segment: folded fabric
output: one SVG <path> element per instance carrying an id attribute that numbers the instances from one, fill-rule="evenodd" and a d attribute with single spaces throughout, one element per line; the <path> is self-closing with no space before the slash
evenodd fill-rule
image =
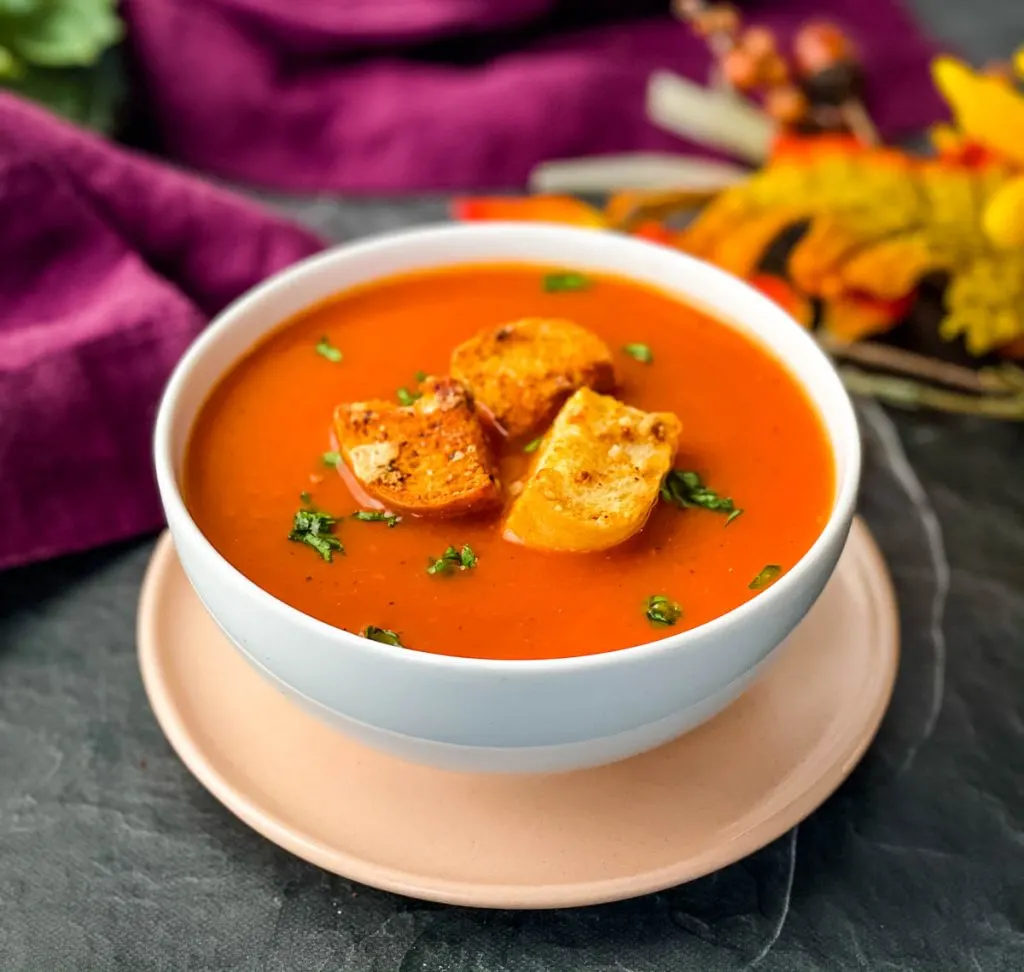
<path id="1" fill-rule="evenodd" d="M 630 150 L 696 150 L 644 120 L 644 92 L 650 71 L 664 67 L 704 81 L 709 61 L 703 44 L 667 15 L 668 0 L 272 0 L 124 0 L 130 44 L 143 79 L 144 105 L 162 152 L 198 168 L 238 181 L 291 190 L 400 190 L 522 187 L 534 165 L 543 160 Z M 896 0 L 751 0 L 741 5 L 748 20 L 774 29 L 784 44 L 803 21 L 827 17 L 843 27 L 860 48 L 867 76 L 867 103 L 883 134 L 890 137 L 918 130 L 943 114 L 926 69 L 933 50 Z"/>
<path id="2" fill-rule="evenodd" d="M 156 405 L 171 368 L 211 314 L 269 274 L 318 249 L 323 244 L 311 234 L 196 179 L 124 151 L 80 131 L 11 96 L 0 96 L 0 568 L 97 545 L 157 527 L 162 520 L 151 467 L 150 437 Z"/>

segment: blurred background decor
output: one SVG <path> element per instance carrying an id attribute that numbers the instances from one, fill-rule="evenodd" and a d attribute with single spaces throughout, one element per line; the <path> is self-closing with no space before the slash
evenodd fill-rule
<path id="1" fill-rule="evenodd" d="M 39 103 L 77 123 L 107 133 L 114 130 L 126 91 L 123 63 L 117 46 L 124 36 L 124 26 L 116 11 L 116 0 L 0 0 L 0 86 Z"/>
<path id="2" fill-rule="evenodd" d="M 932 127 L 930 144 L 913 151 L 880 145 L 878 131 L 861 99 L 863 72 L 856 47 L 839 27 L 818 20 L 797 28 L 789 53 L 773 32 L 759 26 L 745 27 L 731 6 L 684 0 L 678 6 L 715 57 L 706 85 L 654 76 L 649 89 L 648 110 L 655 120 L 749 164 L 765 156 L 761 169 L 719 168 L 716 181 L 702 161 L 634 156 L 545 164 L 534 174 L 533 185 L 612 191 L 601 207 L 558 195 L 468 198 L 455 204 L 458 218 L 545 219 L 631 232 L 704 258 L 753 283 L 788 309 L 834 355 L 849 389 L 898 405 L 1024 421 L 1024 371 L 1014 362 L 1024 358 L 1024 98 L 1018 83 L 1024 76 L 1024 48 L 1013 63 L 990 64 L 978 71 L 947 55 L 934 58 L 930 73 L 954 120 Z"/>
<path id="3" fill-rule="evenodd" d="M 594 972 L 756 968 L 761 972 L 909 969 L 1024 969 L 1020 887 L 1024 846 L 1019 838 L 1024 668 L 1024 425 L 923 411 L 906 413 L 859 401 L 866 457 L 860 508 L 884 552 L 898 590 L 902 662 L 892 704 L 878 740 L 842 789 L 803 825 L 750 859 L 696 882 L 628 903 L 552 913 L 444 908 L 372 890 L 307 865 L 243 827 L 194 782 L 161 735 L 138 684 L 136 598 L 161 520 L 148 454 L 153 410 L 170 368 L 212 314 L 250 285 L 323 245 L 310 228 L 332 244 L 446 218 L 452 189 L 472 196 L 479 215 L 497 212 L 492 192 L 541 187 L 549 196 L 500 196 L 506 214 L 551 218 L 550 194 L 557 194 L 562 218 L 620 227 L 674 244 L 705 202 L 747 179 L 765 160 L 706 147 L 652 121 L 648 99 L 658 77 L 674 120 L 677 95 L 719 91 L 706 42 L 670 12 L 670 0 L 121 0 L 125 40 L 103 48 L 125 71 L 124 99 L 100 116 L 122 146 L 56 119 L 27 77 L 39 70 L 81 78 L 68 103 L 89 105 L 94 76 L 89 65 L 34 65 L 15 49 L 10 19 L 36 9 L 83 11 L 87 0 L 0 0 L 0 567 L 0 906 L 0 967 L 18 969 L 311 968 Z M 948 113 L 929 77 L 930 33 L 980 66 L 1024 40 L 1024 3 L 1011 0 L 740 0 L 743 21 L 769 29 L 787 60 L 800 25 L 821 19 L 840 25 L 860 59 L 863 106 L 883 145 L 899 145 Z M 995 353 L 972 357 L 962 337 L 942 339 L 944 275 L 924 274 L 901 321 L 843 346 L 845 354 L 909 354 L 916 366 L 977 386 L 1005 364 Z M 978 168 L 997 170 L 1024 141 L 1010 124 L 1013 87 L 995 91 L 985 72 L 954 70 L 956 126 L 932 130 L 941 156 L 984 120 L 996 159 L 971 147 Z M 803 180 L 819 165 L 907 168 L 901 153 L 853 144 L 847 131 L 819 140 L 820 164 L 802 133 L 779 142 Z M 1013 251 L 1020 185 L 1009 177 L 970 224 L 978 253 Z M 814 321 L 825 301 L 802 294 L 789 281 L 786 233 L 761 252 L 753 282 Z M 889 391 L 966 394 L 970 407 L 1016 408 L 1013 399 L 920 380 Z M 872 381 L 904 376 L 855 363 Z M 757 87 L 739 94 L 768 118 Z"/>
<path id="4" fill-rule="evenodd" d="M 126 50 L 132 69 L 133 115 L 124 137 L 167 158 L 226 180 L 288 192 L 389 192 L 523 188 L 533 168 L 545 160 L 641 151 L 716 154 L 653 123 L 643 112 L 650 78 L 655 75 L 704 83 L 713 60 L 705 41 L 672 14 L 669 0 L 313 0 L 124 0 L 120 8 L 127 26 Z M 788 45 L 798 26 L 819 17 L 837 21 L 863 54 L 864 100 L 885 139 L 918 131 L 939 116 L 940 106 L 925 73 L 933 47 L 898 0 L 746 0 L 744 13 Z"/>

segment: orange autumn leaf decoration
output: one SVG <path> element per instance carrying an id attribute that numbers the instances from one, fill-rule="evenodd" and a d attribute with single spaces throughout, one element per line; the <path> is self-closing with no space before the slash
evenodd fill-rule
<path id="1" fill-rule="evenodd" d="M 684 250 L 752 281 L 806 326 L 812 326 L 812 300 L 821 302 L 821 325 L 832 337 L 851 342 L 884 332 L 904 318 L 924 277 L 940 273 L 947 281 L 939 333 L 945 340 L 962 340 L 968 352 L 979 357 L 994 351 L 1024 356 L 1024 97 L 1009 78 L 975 71 L 951 57 L 939 57 L 932 66 L 936 83 L 950 105 L 956 123 L 935 126 L 931 132 L 937 156 L 922 159 L 892 148 L 868 146 L 850 134 L 803 136 L 787 132 L 777 138 L 768 164 L 745 181 L 721 192 L 702 208 L 684 231 L 670 230 L 663 221 L 679 211 L 698 208 L 703 194 L 681 190 L 623 191 L 611 196 L 603 213 L 579 201 L 560 197 L 464 200 L 456 214 L 467 219 L 531 219 L 619 229 Z M 781 234 L 802 229 L 785 260 L 785 279 L 761 275 L 762 261 Z M 1015 56 L 1014 69 L 1024 80 L 1024 47 Z"/>
<path id="2" fill-rule="evenodd" d="M 812 326 L 814 318 L 813 309 L 809 300 L 787 281 L 779 276 L 767 274 L 756 274 L 748 282 L 763 294 L 775 302 L 801 325 L 807 328 Z"/>
<path id="3" fill-rule="evenodd" d="M 1024 234 L 1024 187 L 1018 170 L 1005 159 L 997 162 L 987 153 L 935 159 L 917 159 L 890 149 L 855 148 L 845 139 L 807 138 L 803 146 L 791 136 L 779 145 L 777 157 L 746 182 L 721 194 L 699 214 L 678 242 L 683 249 L 745 276 L 753 272 L 769 243 L 788 227 L 806 223 L 806 229 L 787 259 L 787 276 L 800 291 L 824 301 L 823 327 L 842 340 L 858 340 L 889 329 L 901 319 L 921 279 L 934 271 L 949 277 L 940 335 L 947 340 L 962 338 L 969 353 L 983 355 L 1024 335 L 1024 246 L 1011 247 L 1018 232 Z"/>
<path id="4" fill-rule="evenodd" d="M 908 297 L 901 300 L 889 301 L 853 294 L 848 294 L 825 304 L 823 326 L 831 336 L 842 342 L 851 342 L 865 339 L 888 330 L 908 312 L 913 299 Z"/>
<path id="5" fill-rule="evenodd" d="M 607 224 L 603 214 L 593 207 L 571 197 L 555 196 L 533 196 L 529 197 L 496 196 L 458 199 L 452 205 L 454 219 L 466 221 L 490 220 L 558 223 L 593 228 L 605 228 Z"/>
<path id="6" fill-rule="evenodd" d="M 649 241 L 666 245 L 671 245 L 673 240 L 673 233 L 666 227 L 662 224 L 654 220 L 648 220 L 638 224 L 632 231 L 632 235 Z"/>

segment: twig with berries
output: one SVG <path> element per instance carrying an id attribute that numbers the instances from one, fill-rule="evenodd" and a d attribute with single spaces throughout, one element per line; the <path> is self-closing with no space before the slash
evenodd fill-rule
<path id="1" fill-rule="evenodd" d="M 673 12 L 707 43 L 715 62 L 713 70 L 713 82 L 744 96 L 760 95 L 765 110 L 778 125 L 789 128 L 847 129 L 865 144 L 878 144 L 878 134 L 861 101 L 862 71 L 853 45 L 837 26 L 822 22 L 807 23 L 794 37 L 792 66 L 781 51 L 774 33 L 760 26 L 744 27 L 735 8 L 730 4 L 710 3 L 705 0 L 674 0 Z"/>
<path id="2" fill-rule="evenodd" d="M 847 36 L 835 25 L 823 21 L 804 25 L 795 36 L 793 46 L 794 60 L 804 89 L 819 114 L 827 116 L 830 109 L 837 114 L 841 124 L 863 143 L 869 145 L 879 145 L 879 135 L 861 100 L 863 73 L 855 48 Z"/>
<path id="3" fill-rule="evenodd" d="M 714 58 L 710 87 L 735 87 L 723 68 L 723 62 L 735 46 L 740 24 L 740 17 L 735 7 L 726 3 L 710 3 L 705 0 L 673 0 L 672 9 L 677 18 L 687 23 L 695 33 L 705 41 Z"/>

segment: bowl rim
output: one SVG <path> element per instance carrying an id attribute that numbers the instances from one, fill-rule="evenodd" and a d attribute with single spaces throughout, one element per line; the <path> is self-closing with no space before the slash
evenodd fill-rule
<path id="1" fill-rule="evenodd" d="M 173 434 L 180 399 L 194 368 L 216 344 L 221 334 L 254 310 L 271 293 L 316 274 L 323 265 L 400 246 L 429 247 L 451 236 L 477 236 L 484 242 L 516 231 L 564 242 L 570 265 L 572 244 L 594 237 L 595 229 L 526 222 L 489 221 L 485 223 L 435 223 L 383 232 L 353 242 L 334 245 L 284 268 L 236 298 L 210 320 L 176 364 L 162 394 L 153 433 L 153 458 L 160 497 L 169 526 L 184 530 L 222 575 L 302 631 L 336 642 L 338 647 L 411 665 L 514 677 L 617 667 L 665 653 L 696 649 L 702 642 L 746 623 L 795 591 L 837 534 L 848 528 L 855 511 L 862 461 L 860 436 L 853 404 L 830 360 L 806 330 L 772 300 L 741 279 L 703 260 L 643 239 L 603 231 L 610 247 L 656 252 L 662 261 L 667 255 L 692 270 L 713 276 L 721 287 L 744 292 L 769 315 L 789 323 L 792 338 L 827 370 L 826 381 L 833 382 L 840 414 L 834 418 L 846 446 L 842 471 L 834 437 L 829 433 L 829 444 L 836 470 L 836 496 L 828 520 L 806 552 L 777 582 L 740 606 L 698 626 L 656 640 L 596 654 L 536 659 L 492 659 L 449 655 L 398 647 L 372 641 L 314 618 L 268 592 L 231 564 L 210 542 L 189 513 L 174 469 Z M 778 346 L 768 344 L 821 414 L 821 402 Z M 207 389 L 207 393 L 232 367 L 274 328 L 268 328 L 238 353 Z M 482 258 L 478 263 L 529 262 L 529 258 Z M 606 270 L 632 280 L 630 271 Z"/>

